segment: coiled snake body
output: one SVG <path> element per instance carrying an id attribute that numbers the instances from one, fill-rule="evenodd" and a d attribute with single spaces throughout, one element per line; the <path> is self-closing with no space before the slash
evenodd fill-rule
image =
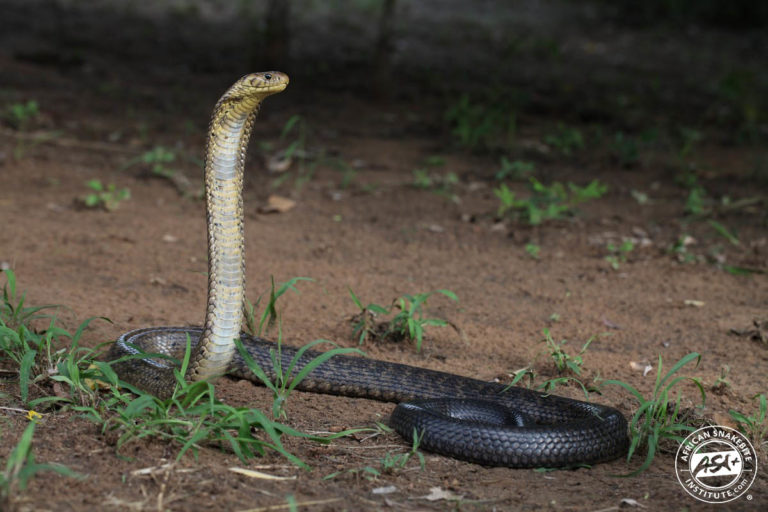
<path id="1" fill-rule="evenodd" d="M 505 390 L 504 386 L 441 372 L 359 357 L 335 356 L 316 368 L 296 388 L 302 390 L 400 403 L 391 416 L 391 425 L 410 442 L 416 429 L 422 448 L 476 463 L 514 467 L 553 467 L 592 463 L 613 459 L 627 452 L 627 421 L 617 409 L 514 387 Z M 170 396 L 175 384 L 174 367 L 164 359 L 123 357 L 140 353 L 159 353 L 182 359 L 188 334 L 193 344 L 186 380 L 193 381 L 214 378 L 226 373 L 259 383 L 235 349 L 234 339 L 239 335 L 247 351 L 271 379 L 275 378 L 270 352 L 275 344 L 240 332 L 244 298 L 244 259 L 242 185 L 245 153 L 253 122 L 263 99 L 286 88 L 289 77 L 278 72 L 248 74 L 235 83 L 218 101 L 210 123 L 205 164 L 206 200 L 209 256 L 208 299 L 204 327 L 156 327 L 135 330 L 122 335 L 112 347 L 108 356 L 121 379 L 160 397 Z M 297 350 L 282 346 L 283 368 L 287 368 Z M 319 353 L 306 351 L 295 368 L 296 373 Z"/>

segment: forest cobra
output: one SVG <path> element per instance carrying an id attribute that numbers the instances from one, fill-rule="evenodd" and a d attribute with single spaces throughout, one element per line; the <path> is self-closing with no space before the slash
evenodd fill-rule
<path id="1" fill-rule="evenodd" d="M 617 409 L 520 388 L 505 386 L 441 372 L 353 356 L 334 356 L 311 372 L 296 388 L 307 391 L 398 402 L 389 422 L 409 442 L 417 431 L 423 449 L 481 464 L 514 467 L 563 467 L 606 461 L 627 453 L 627 422 Z M 253 123 L 263 99 L 285 89 L 290 79 L 280 71 L 249 74 L 235 83 L 216 103 L 209 127 L 205 165 L 208 248 L 208 296 L 204 327 L 157 327 L 138 329 L 122 335 L 112 347 L 108 356 L 121 379 L 159 397 L 169 397 L 175 385 L 174 366 L 168 359 L 135 356 L 143 354 L 164 354 L 182 360 L 189 338 L 193 345 L 185 378 L 192 382 L 228 374 L 258 382 L 235 347 L 234 339 L 239 336 L 247 351 L 272 380 L 275 376 L 269 350 L 276 344 L 241 332 L 245 286 L 242 188 L 245 155 Z M 282 346 L 283 369 L 287 367 L 297 350 Z M 296 373 L 319 353 L 307 351 L 296 366 Z"/>

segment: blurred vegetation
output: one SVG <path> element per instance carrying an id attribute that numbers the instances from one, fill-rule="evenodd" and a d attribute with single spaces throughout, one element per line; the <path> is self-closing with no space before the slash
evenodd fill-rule
<path id="1" fill-rule="evenodd" d="M 640 2 L 633 0 L 597 0 L 597 3 L 615 10 L 617 21 L 633 26 L 641 26 L 656 25 L 667 23 L 699 23 L 722 28 L 737 29 L 749 29 L 760 28 L 768 26 L 768 2 L 751 0 L 647 0 Z"/>

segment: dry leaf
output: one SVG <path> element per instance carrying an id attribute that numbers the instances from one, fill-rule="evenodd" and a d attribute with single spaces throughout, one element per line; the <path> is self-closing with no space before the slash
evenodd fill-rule
<path id="1" fill-rule="evenodd" d="M 450 500 L 459 500 L 463 499 L 463 495 L 458 495 L 448 490 L 444 490 L 439 487 L 431 487 L 430 490 L 430 494 L 420 497 L 429 501 Z"/>
<path id="2" fill-rule="evenodd" d="M 270 195 L 267 200 L 267 204 L 259 207 L 258 211 L 261 213 L 283 213 L 288 211 L 295 207 L 296 203 L 294 200 L 276 195 Z"/>

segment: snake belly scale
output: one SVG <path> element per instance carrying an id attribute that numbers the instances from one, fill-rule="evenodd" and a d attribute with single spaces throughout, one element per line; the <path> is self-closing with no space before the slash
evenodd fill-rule
<path id="1" fill-rule="evenodd" d="M 313 370 L 295 389 L 398 403 L 389 422 L 409 442 L 416 431 L 423 449 L 481 464 L 514 467 L 562 467 L 610 460 L 625 454 L 628 446 L 626 418 L 615 408 L 527 390 L 422 368 L 352 356 L 335 356 Z M 197 381 L 228 374 L 259 383 L 235 349 L 234 338 L 239 336 L 249 354 L 271 379 L 275 379 L 270 352 L 275 343 L 240 332 L 245 292 L 242 186 L 245 153 L 256 114 L 263 99 L 286 88 L 289 80 L 282 72 L 248 74 L 236 82 L 216 103 L 209 128 L 205 164 L 206 203 L 208 238 L 208 297 L 204 327 L 149 327 L 121 334 L 107 356 L 121 379 L 159 397 L 169 397 L 175 385 L 174 366 L 165 358 L 124 358 L 128 355 L 160 353 L 179 359 L 183 358 L 188 336 L 193 345 L 186 380 Z M 306 350 L 295 367 L 296 373 L 319 353 Z M 281 352 L 285 369 L 297 350 L 283 345 Z"/>

